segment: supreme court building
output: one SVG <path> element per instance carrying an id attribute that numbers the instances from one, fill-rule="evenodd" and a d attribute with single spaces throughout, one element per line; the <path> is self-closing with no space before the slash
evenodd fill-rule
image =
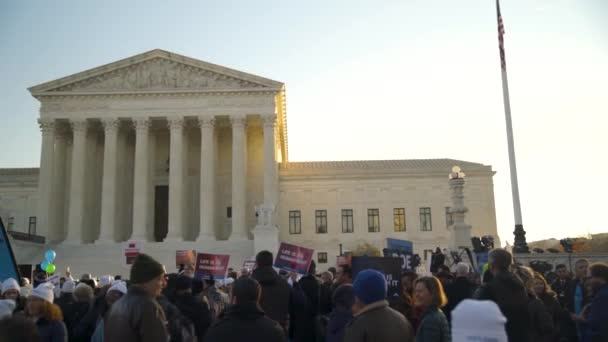
<path id="1" fill-rule="evenodd" d="M 432 248 L 449 245 L 451 220 L 448 174 L 454 164 L 466 171 L 465 202 L 468 208 L 467 221 L 472 227 L 472 235 L 497 235 L 491 165 L 446 159 L 371 161 L 291 162 L 288 158 L 287 121 L 285 84 L 161 50 L 148 52 L 30 88 L 31 93 L 40 103 L 39 124 L 42 136 L 40 168 L 0 169 L 0 215 L 12 233 L 18 263 L 40 263 L 44 247 L 56 249 L 58 270 L 68 265 L 77 272 L 125 273 L 122 247 L 125 241 L 140 241 L 145 251 L 163 261 L 171 271 L 176 250 L 189 249 L 214 253 L 232 254 L 231 264 L 237 267 L 261 248 L 271 248 L 281 241 L 313 248 L 320 270 L 333 265 L 340 249 L 350 251 L 366 241 L 382 249 L 387 237 L 411 240 L 420 256 Z"/>

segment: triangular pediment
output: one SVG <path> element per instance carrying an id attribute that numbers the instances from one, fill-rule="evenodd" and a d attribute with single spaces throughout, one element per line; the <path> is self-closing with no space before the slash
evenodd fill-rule
<path id="1" fill-rule="evenodd" d="M 161 50 L 152 51 L 112 63 L 30 88 L 32 95 L 47 95 L 71 93 L 93 94 L 98 93 L 176 91 L 233 91 L 256 90 L 279 90 L 283 87 L 282 83 L 268 79 L 194 59 Z"/>

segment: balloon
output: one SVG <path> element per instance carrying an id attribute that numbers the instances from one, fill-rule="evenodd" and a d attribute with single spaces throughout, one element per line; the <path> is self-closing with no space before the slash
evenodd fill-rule
<path id="1" fill-rule="evenodd" d="M 50 249 L 45 252 L 45 259 L 50 263 L 51 263 L 55 260 L 56 256 L 56 252 L 54 250 Z"/>
<path id="2" fill-rule="evenodd" d="M 487 263 L 483 265 L 482 268 L 483 272 L 486 273 L 484 272 L 488 271 L 489 267 L 488 263 Z"/>
<path id="3" fill-rule="evenodd" d="M 56 268 L 57 267 L 53 264 L 51 263 L 47 265 L 46 269 L 46 273 L 47 273 L 51 274 L 55 272 Z"/>
<path id="4" fill-rule="evenodd" d="M 42 270 L 46 270 L 46 269 L 49 264 L 49 262 L 45 260 L 40 264 Z"/>

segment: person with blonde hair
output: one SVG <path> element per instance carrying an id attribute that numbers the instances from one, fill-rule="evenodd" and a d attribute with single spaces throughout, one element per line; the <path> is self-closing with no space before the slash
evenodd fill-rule
<path id="1" fill-rule="evenodd" d="M 416 299 L 416 304 L 423 308 L 423 312 L 420 319 L 420 324 L 416 336 L 416 342 L 451 342 L 451 336 L 449 324 L 445 315 L 441 310 L 447 303 L 447 298 L 442 285 L 439 279 L 435 277 L 430 276 L 416 279 L 414 291 Z"/>
<path id="2" fill-rule="evenodd" d="M 554 326 L 555 331 L 553 332 L 555 337 L 559 336 L 560 326 L 564 318 L 564 312 L 557 298 L 557 295 L 548 284 L 546 280 L 543 275 L 538 272 L 534 271 L 533 282 L 533 289 L 536 295 L 543 303 L 547 311 L 552 318 Z"/>
<path id="3" fill-rule="evenodd" d="M 32 318 L 35 322 L 41 342 L 58 342 L 67 341 L 68 337 L 66 326 L 63 322 L 63 315 L 61 309 L 53 303 L 54 296 L 53 291 L 54 286 L 50 283 L 42 283 L 33 289 L 26 305 L 25 312 L 27 316 Z"/>

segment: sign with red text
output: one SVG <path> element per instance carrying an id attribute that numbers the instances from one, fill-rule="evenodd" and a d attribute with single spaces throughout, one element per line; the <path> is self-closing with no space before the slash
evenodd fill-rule
<path id="1" fill-rule="evenodd" d="M 313 249 L 297 246 L 285 243 L 281 243 L 274 265 L 274 267 L 291 272 L 295 272 L 304 275 L 308 274 L 308 270 L 311 263 L 314 251 Z"/>
<path id="2" fill-rule="evenodd" d="M 142 247 L 142 242 L 140 241 L 127 241 L 124 246 L 123 249 L 125 257 L 126 264 L 129 265 L 133 264 L 133 262 L 137 256 L 141 253 Z"/>
<path id="3" fill-rule="evenodd" d="M 179 250 L 177 251 L 176 252 L 176 266 L 178 267 L 181 265 L 195 265 L 196 259 L 196 251 L 192 250 Z"/>
<path id="4" fill-rule="evenodd" d="M 209 279 L 212 277 L 217 280 L 223 280 L 226 276 L 227 271 L 230 257 L 229 255 L 209 254 L 205 253 L 198 253 L 196 259 L 195 273 L 195 277 L 199 279 Z"/>

